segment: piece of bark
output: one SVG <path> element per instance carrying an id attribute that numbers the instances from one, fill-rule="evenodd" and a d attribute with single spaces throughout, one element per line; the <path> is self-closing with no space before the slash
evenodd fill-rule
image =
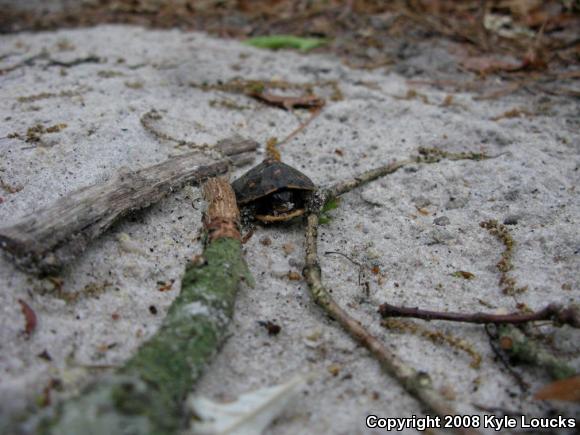
<path id="1" fill-rule="evenodd" d="M 226 179 L 209 179 L 204 186 L 203 192 L 209 206 L 203 223 L 208 236 L 203 254 L 187 267 L 182 282 L 181 291 L 171 306 L 158 332 L 142 346 L 128 362 L 114 373 L 87 387 L 81 395 L 67 400 L 54 408 L 50 417 L 41 418 L 37 428 L 40 434 L 71 434 L 94 433 L 114 435 L 130 434 L 176 434 L 187 420 L 183 404 L 195 381 L 228 335 L 228 325 L 232 317 L 237 290 L 243 280 L 253 286 L 253 280 L 245 262 L 238 228 L 239 216 L 234 193 Z"/>
<path id="2" fill-rule="evenodd" d="M 151 205 L 187 183 L 197 183 L 203 180 L 226 172 L 230 164 L 237 165 L 245 164 L 253 160 L 254 152 L 258 145 L 255 141 L 239 138 L 231 138 L 219 142 L 215 148 L 225 157 L 216 161 L 198 152 L 194 152 L 170 158 L 162 163 L 132 172 L 120 173 L 103 183 L 86 187 L 71 193 L 52 204 L 25 217 L 15 225 L 0 229 L 0 247 L 6 251 L 18 267 L 28 272 L 39 275 L 56 274 L 65 265 L 69 264 L 83 252 L 91 241 L 101 235 L 115 222 L 129 213 Z"/>

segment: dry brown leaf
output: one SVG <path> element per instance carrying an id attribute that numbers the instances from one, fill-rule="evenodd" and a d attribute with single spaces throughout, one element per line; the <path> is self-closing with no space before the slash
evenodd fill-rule
<path id="1" fill-rule="evenodd" d="M 314 95 L 294 96 L 287 96 L 277 95 L 267 92 L 258 92 L 252 94 L 253 97 L 271 105 L 283 108 L 289 111 L 295 108 L 320 108 L 324 106 L 325 100 Z"/>
<path id="2" fill-rule="evenodd" d="M 467 57 L 461 61 L 461 65 L 468 70 L 484 75 L 500 71 L 516 71 L 522 68 L 522 62 L 515 59 L 507 60 L 503 60 L 493 56 L 478 56 L 474 57 Z"/>
<path id="3" fill-rule="evenodd" d="M 534 115 L 530 112 L 524 109 L 517 108 L 513 108 L 513 109 L 507 111 L 499 115 L 492 118 L 491 119 L 491 120 L 496 121 L 498 121 L 502 119 L 508 119 L 526 116 L 530 116 Z"/>
<path id="4" fill-rule="evenodd" d="M 535 393 L 534 398 L 537 400 L 555 400 L 575 402 L 580 402 L 580 376 L 575 376 L 570 378 L 559 380 L 544 386 L 540 390 Z"/>
<path id="5" fill-rule="evenodd" d="M 25 318 L 25 329 L 24 331 L 28 337 L 33 333 L 36 328 L 37 324 L 37 317 L 35 313 L 29 305 L 24 301 L 18 298 L 18 301 L 21 307 L 21 310 Z"/>

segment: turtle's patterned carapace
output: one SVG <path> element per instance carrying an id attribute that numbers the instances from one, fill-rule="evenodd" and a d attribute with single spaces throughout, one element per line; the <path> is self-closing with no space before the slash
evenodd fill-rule
<path id="1" fill-rule="evenodd" d="M 255 210 L 254 217 L 265 223 L 285 221 L 304 214 L 304 197 L 307 192 L 316 190 L 314 183 L 305 175 L 296 169 L 275 159 L 269 158 L 256 166 L 232 183 L 238 204 L 243 205 L 253 205 Z"/>

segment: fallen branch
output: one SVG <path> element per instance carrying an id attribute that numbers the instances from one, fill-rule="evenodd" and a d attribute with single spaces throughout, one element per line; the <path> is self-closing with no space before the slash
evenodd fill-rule
<path id="1" fill-rule="evenodd" d="M 39 433 L 62 434 L 100 433 L 105 434 L 173 434 L 178 432 L 186 421 L 183 405 L 194 381 L 200 376 L 208 361 L 216 352 L 225 339 L 229 322 L 233 313 L 235 296 L 241 281 L 252 283 L 252 278 L 244 260 L 238 225 L 239 215 L 234 194 L 227 180 L 214 178 L 207 181 L 203 187 L 204 198 L 210 203 L 203 223 L 208 238 L 203 254 L 187 267 L 183 278 L 181 292 L 172 304 L 160 329 L 124 366 L 111 375 L 88 387 L 80 397 L 71 398 L 55 408 L 53 416 L 41 420 Z"/>
<path id="2" fill-rule="evenodd" d="M 474 313 L 445 312 L 426 310 L 415 307 L 401 307 L 383 303 L 379 308 L 379 312 L 383 318 L 398 317 L 408 317 L 426 320 L 442 320 L 460 322 L 483 324 L 522 324 L 534 321 L 547 320 L 562 324 L 567 324 L 576 328 L 580 328 L 580 307 L 575 305 L 568 306 L 564 307 L 557 304 L 550 304 L 544 308 L 538 311 L 530 313 L 524 313 L 518 312 L 506 314 Z"/>
<path id="3" fill-rule="evenodd" d="M 45 208 L 26 216 L 18 223 L 10 227 L 0 228 L 0 245 L 14 260 L 17 266 L 24 270 L 38 275 L 55 274 L 65 265 L 70 263 L 82 253 L 91 241 L 101 235 L 115 222 L 127 214 L 155 203 L 171 192 L 187 183 L 197 183 L 207 178 L 226 172 L 231 163 L 241 165 L 252 161 L 257 142 L 238 138 L 221 141 L 217 146 L 217 150 L 227 157 L 217 161 L 210 159 L 197 151 L 171 158 L 162 163 L 133 172 L 121 173 L 104 183 L 86 187 L 71 193 Z"/>

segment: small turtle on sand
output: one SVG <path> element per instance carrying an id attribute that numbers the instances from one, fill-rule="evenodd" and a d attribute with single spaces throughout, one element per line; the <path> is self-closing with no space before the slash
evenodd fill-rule
<path id="1" fill-rule="evenodd" d="M 238 204 L 249 208 L 253 217 L 263 223 L 269 223 L 284 222 L 304 214 L 307 195 L 317 189 L 311 179 L 296 169 L 272 157 L 268 157 L 262 162 L 250 170 L 232 183 Z"/>

